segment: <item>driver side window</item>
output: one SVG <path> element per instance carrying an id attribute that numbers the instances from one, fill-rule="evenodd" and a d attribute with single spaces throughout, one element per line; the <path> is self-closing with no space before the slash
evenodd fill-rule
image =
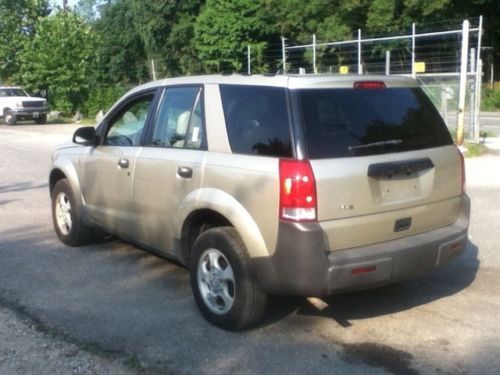
<path id="1" fill-rule="evenodd" d="M 103 144 L 105 145 L 120 146 L 139 146 L 144 128 L 147 120 L 151 104 L 154 98 L 154 94 L 153 93 L 142 96 L 137 99 L 130 102 L 118 113 L 118 115 L 111 119 Z"/>

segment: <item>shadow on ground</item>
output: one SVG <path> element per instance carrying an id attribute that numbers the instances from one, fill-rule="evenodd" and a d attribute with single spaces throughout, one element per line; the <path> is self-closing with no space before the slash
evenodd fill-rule
<path id="1" fill-rule="evenodd" d="M 458 293 L 469 286 L 474 280 L 479 267 L 478 250 L 477 246 L 469 242 L 463 255 L 448 264 L 430 273 L 398 283 L 368 290 L 335 295 L 323 299 L 329 305 L 321 310 L 311 304 L 305 298 L 291 297 L 276 297 L 271 303 L 262 325 L 268 325 L 280 320 L 292 313 L 296 313 L 300 315 L 317 316 L 334 319 L 340 326 L 347 328 L 351 326 L 350 320 L 363 319 L 400 312 Z"/>
<path id="2" fill-rule="evenodd" d="M 19 183 L 8 185 L 4 185 L 0 186 L 0 193 L 22 192 L 29 190 L 42 188 L 46 188 L 48 187 L 48 183 L 43 183 L 25 182 L 21 182 Z"/>
<path id="3" fill-rule="evenodd" d="M 347 343 L 341 338 L 312 334 L 320 320 L 300 318 L 304 316 L 329 318 L 348 330 L 353 319 L 367 319 L 406 310 L 460 292 L 473 282 L 478 268 L 477 247 L 470 243 L 462 256 L 440 270 L 413 280 L 368 291 L 339 295 L 327 298 L 328 307 L 319 311 L 303 298 L 285 297 L 273 298 L 262 324 L 256 329 L 239 333 L 229 333 L 213 327 L 203 320 L 197 310 L 190 289 L 188 272 L 183 268 L 119 240 L 109 238 L 105 241 L 79 248 L 71 248 L 60 244 L 52 230 L 28 226 L 12 232 L 0 232 L 0 303 L 31 317 L 35 322 L 43 327 L 65 333 L 87 345 L 96 345 L 106 351 L 118 351 L 135 355 L 147 366 L 182 373 L 199 372 L 208 365 L 212 371 L 206 373 L 233 373 L 242 368 L 251 368 L 253 372 L 282 372 L 286 369 L 296 373 L 309 372 L 323 373 L 328 369 L 355 369 L 362 365 L 380 368 L 392 373 L 419 374 L 412 366 L 414 355 L 380 343 Z M 288 353 L 298 353 L 287 363 L 283 362 Z"/>

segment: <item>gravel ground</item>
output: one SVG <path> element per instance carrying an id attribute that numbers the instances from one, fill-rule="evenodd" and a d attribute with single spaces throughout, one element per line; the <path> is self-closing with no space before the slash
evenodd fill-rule
<path id="1" fill-rule="evenodd" d="M 76 341 L 63 331 L 53 329 L 38 320 L 17 304 L 0 299 L 0 374 L 7 374 L 101 374 L 152 374 L 156 372 L 145 369 L 135 357 L 119 353 L 108 352 L 95 345 L 82 344 Z M 57 125 L 44 128 L 45 133 L 55 138 L 58 143 L 65 141 L 78 125 Z M 28 136 L 29 132 L 20 133 L 24 136 Z"/>
<path id="2" fill-rule="evenodd" d="M 64 338 L 60 333 L 53 333 L 42 325 L 5 307 L 0 307 L 0 374 L 133 374 L 142 373 L 133 358 L 128 358 L 110 353 L 101 352 L 98 348 L 84 347 Z"/>

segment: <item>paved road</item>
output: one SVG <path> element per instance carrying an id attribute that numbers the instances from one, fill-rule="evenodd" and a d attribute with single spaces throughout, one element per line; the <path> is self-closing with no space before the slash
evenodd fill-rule
<path id="1" fill-rule="evenodd" d="M 500 112 L 480 112 L 480 132 L 487 132 L 493 136 L 500 136 Z M 456 127 L 457 118 L 455 113 L 450 113 L 448 116 L 448 120 L 447 122 L 450 127 Z M 465 115 L 464 123 L 465 131 L 467 136 L 470 128 L 470 120 L 468 114 Z"/>
<path id="2" fill-rule="evenodd" d="M 56 144 L 69 139 L 75 127 L 69 125 L 0 127 L 0 304 L 32 317 L 36 322 L 83 345 L 99 346 L 102 350 L 134 355 L 144 368 L 175 373 L 229 374 L 236 373 L 333 373 L 338 374 L 367 373 L 371 374 L 466 373 L 496 374 L 500 365 L 500 285 L 498 278 L 500 267 L 500 180 L 498 172 L 500 156 L 493 155 L 467 161 L 469 190 L 472 200 L 471 240 L 464 256 L 439 271 L 415 280 L 375 290 L 332 297 L 327 300 L 328 306 L 321 311 L 302 298 L 277 299 L 270 308 L 262 326 L 249 332 L 229 333 L 213 327 L 200 318 L 188 285 L 188 272 L 182 268 L 117 240 L 79 248 L 64 247 L 56 238 L 52 229 L 47 179 L 51 151 Z"/>

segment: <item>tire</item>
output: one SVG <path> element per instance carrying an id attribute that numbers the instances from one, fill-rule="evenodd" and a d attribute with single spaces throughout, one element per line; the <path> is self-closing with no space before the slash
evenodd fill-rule
<path id="1" fill-rule="evenodd" d="M 87 226 L 82 223 L 81 214 L 79 207 L 76 202 L 72 189 L 67 179 L 60 179 L 55 185 L 51 194 L 52 202 L 52 215 L 54 228 L 57 235 L 62 242 L 70 246 L 78 246 L 86 244 L 90 242 L 95 238 L 93 229 Z"/>
<path id="2" fill-rule="evenodd" d="M 46 124 L 47 122 L 47 115 L 45 114 L 40 115 L 36 120 L 35 118 L 35 123 L 38 124 Z"/>
<path id="3" fill-rule="evenodd" d="M 8 125 L 15 125 L 17 121 L 16 115 L 14 114 L 9 110 L 5 110 L 3 115 L 5 124 Z"/>
<path id="4" fill-rule="evenodd" d="M 245 329 L 257 323 L 262 316 L 266 308 L 267 296 L 256 282 L 253 276 L 245 246 L 234 228 L 230 227 L 216 227 L 203 232 L 195 241 L 190 259 L 190 273 L 191 285 L 196 303 L 202 314 L 209 322 L 223 329 L 234 331 Z"/>

